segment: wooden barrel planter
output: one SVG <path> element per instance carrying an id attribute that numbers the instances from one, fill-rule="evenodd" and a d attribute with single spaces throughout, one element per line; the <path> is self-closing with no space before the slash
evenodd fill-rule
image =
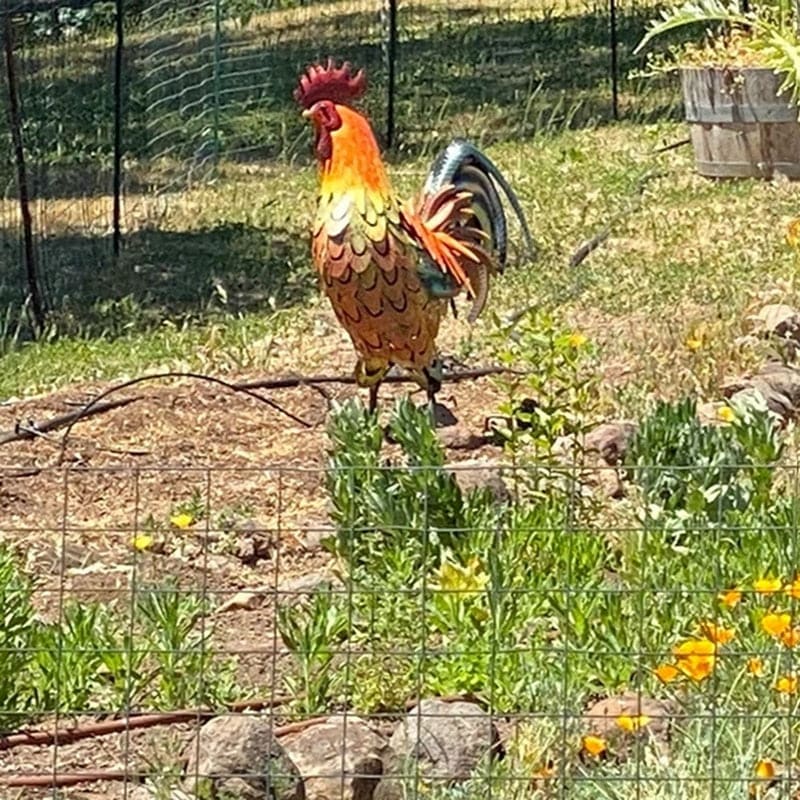
<path id="1" fill-rule="evenodd" d="M 777 173 L 792 179 L 800 179 L 800 126 L 797 107 L 791 105 L 787 97 L 779 95 L 781 79 L 768 68 L 756 67 L 726 68 L 687 68 L 681 68 L 681 80 L 686 113 L 695 154 L 696 168 L 701 175 L 720 178 L 749 177 L 771 178 Z"/>

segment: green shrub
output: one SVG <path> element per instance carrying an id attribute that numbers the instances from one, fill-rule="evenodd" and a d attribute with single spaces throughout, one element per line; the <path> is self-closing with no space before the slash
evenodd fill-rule
<path id="1" fill-rule="evenodd" d="M 769 503 L 775 464 L 781 456 L 782 446 L 774 419 L 764 404 L 754 399 L 741 400 L 731 408 L 732 418 L 731 424 L 715 425 L 702 424 L 698 418 L 695 399 L 687 398 L 676 403 L 660 402 L 640 426 L 625 460 L 649 504 L 670 512 L 680 512 L 687 515 L 702 515 L 711 520 L 720 520 L 731 510 L 758 509 Z"/>

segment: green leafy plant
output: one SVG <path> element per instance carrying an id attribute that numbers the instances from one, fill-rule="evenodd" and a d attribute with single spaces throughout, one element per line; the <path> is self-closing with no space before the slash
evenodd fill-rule
<path id="1" fill-rule="evenodd" d="M 173 585 L 147 587 L 137 598 L 133 620 L 121 609 L 100 603 L 66 600 L 56 621 L 45 622 L 36 614 L 32 602 L 34 585 L 7 549 L 0 547 L 0 599 L 3 609 L 3 624 L 0 628 L 0 725 L 18 725 L 46 713 L 114 708 L 123 712 L 136 707 L 173 708 L 226 702 L 233 695 L 233 662 L 220 659 L 212 645 L 213 628 L 202 616 L 205 606 L 197 595 L 180 591 Z"/>
<path id="2" fill-rule="evenodd" d="M 146 587 L 137 594 L 135 612 L 141 639 L 134 645 L 145 650 L 148 679 L 141 682 L 140 691 L 154 704 L 160 707 L 171 708 L 208 704 L 218 705 L 229 699 L 233 692 L 233 671 L 231 662 L 217 662 L 211 642 L 214 627 L 204 619 L 209 606 L 204 598 L 195 593 L 181 590 L 173 583 L 168 583 Z"/>
<path id="3" fill-rule="evenodd" d="M 510 421 L 510 426 L 498 429 L 515 450 L 532 445 L 539 456 L 549 454 L 554 443 L 559 437 L 583 432 L 595 421 L 599 402 L 599 381 L 594 347 L 584 334 L 561 325 L 552 314 L 538 309 L 510 322 L 503 322 L 495 316 L 491 338 L 495 357 L 501 364 L 521 373 L 504 375 L 496 379 L 506 396 L 498 411 Z"/>
<path id="4" fill-rule="evenodd" d="M 359 402 L 351 401 L 336 409 L 330 418 L 328 433 L 332 446 L 327 474 L 327 486 L 333 505 L 332 517 L 337 526 L 336 547 L 338 553 L 346 558 L 352 570 L 368 562 L 380 575 L 390 571 L 393 554 L 413 570 L 422 559 L 435 554 L 440 545 L 453 545 L 465 524 L 468 507 L 452 474 L 444 470 L 444 451 L 432 426 L 426 409 L 419 409 L 403 397 L 393 408 L 389 429 L 393 439 L 400 445 L 402 456 L 396 463 L 382 461 L 380 455 L 383 442 L 383 432 L 374 416 L 369 414 Z M 379 551 L 386 560 L 382 568 L 372 556 Z"/>
<path id="5" fill-rule="evenodd" d="M 783 450 L 774 419 L 763 401 L 754 396 L 729 406 L 729 423 L 722 425 L 703 424 L 698 418 L 695 399 L 688 398 L 676 403 L 660 402 L 639 427 L 626 459 L 649 504 L 667 511 L 691 515 L 701 514 L 712 520 L 722 519 L 727 512 L 761 508 L 769 503 L 775 465 Z"/>
<path id="6" fill-rule="evenodd" d="M 285 680 L 289 690 L 296 699 L 295 703 L 299 711 L 306 714 L 318 713 L 325 709 L 332 690 L 334 677 L 334 660 L 338 647 L 346 637 L 348 630 L 348 616 L 339 599 L 328 586 L 314 592 L 306 603 L 285 604 L 278 608 L 278 627 L 282 640 L 291 653 L 300 676 L 287 676 Z"/>
<path id="7" fill-rule="evenodd" d="M 758 4 L 754 11 L 742 12 L 737 1 L 727 2 L 720 0 L 689 0 L 682 5 L 661 11 L 661 19 L 653 22 L 634 52 L 640 52 L 655 39 L 680 28 L 717 23 L 724 25 L 723 33 L 710 36 L 707 48 L 697 48 L 696 44 L 673 49 L 672 58 L 685 62 L 729 66 L 758 64 L 768 67 L 784 78 L 779 91 L 788 93 L 794 103 L 800 101 L 800 45 L 796 7 L 790 0 L 772 0 Z"/>
<path id="8" fill-rule="evenodd" d="M 20 571 L 10 551 L 5 546 L 0 546 L 0 605 L 2 622 L 0 626 L 0 708 L 0 729 L 6 725 L 19 722 L 14 710 L 24 709 L 28 703 L 24 686 L 19 679 L 31 656 L 31 650 L 35 645 L 38 628 L 32 604 L 33 585 L 30 579 Z"/>

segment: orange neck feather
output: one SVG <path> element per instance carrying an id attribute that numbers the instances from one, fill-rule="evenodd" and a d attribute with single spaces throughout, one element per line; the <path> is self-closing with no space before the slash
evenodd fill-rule
<path id="1" fill-rule="evenodd" d="M 341 117 L 342 125 L 331 133 L 332 143 L 331 156 L 320 164 L 322 193 L 338 193 L 354 186 L 360 186 L 370 191 L 387 194 L 392 190 L 373 131 L 364 116 L 346 106 L 337 105 L 337 111 Z"/>

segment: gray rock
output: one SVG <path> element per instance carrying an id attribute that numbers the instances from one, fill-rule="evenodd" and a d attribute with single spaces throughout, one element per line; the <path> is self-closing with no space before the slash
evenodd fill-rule
<path id="1" fill-rule="evenodd" d="M 511 494 L 503 478 L 503 468 L 500 463 L 486 459 L 475 459 L 451 463 L 446 468 L 453 474 L 461 492 L 465 494 L 472 491 L 484 489 L 489 489 L 494 497 L 499 502 L 508 502 L 511 498 Z"/>
<path id="2" fill-rule="evenodd" d="M 341 581 L 328 570 L 318 570 L 284 578 L 279 580 L 277 587 L 278 596 L 281 602 L 295 603 L 305 599 L 319 591 L 341 588 Z"/>
<path id="3" fill-rule="evenodd" d="M 767 362 L 758 375 L 765 381 L 777 392 L 786 396 L 793 406 L 800 406 L 800 369 L 780 362 Z"/>
<path id="4" fill-rule="evenodd" d="M 461 423 L 449 427 L 437 429 L 437 434 L 441 443 L 446 449 L 468 451 L 477 450 L 490 442 L 485 436 L 477 434 L 469 430 L 467 426 Z"/>
<path id="5" fill-rule="evenodd" d="M 794 416 L 796 409 L 789 398 L 784 394 L 774 389 L 772 385 L 760 375 L 752 377 L 750 382 L 750 386 L 734 394 L 731 399 L 740 399 L 753 394 L 754 392 L 761 396 L 766 403 L 768 409 L 786 421 Z"/>
<path id="6" fill-rule="evenodd" d="M 785 420 L 793 418 L 800 407 L 800 369 L 780 362 L 770 361 L 757 374 L 744 376 L 728 381 L 722 388 L 722 396 L 733 399 L 755 391 L 763 397 L 769 409 Z"/>
<path id="7" fill-rule="evenodd" d="M 295 734 L 288 735 L 282 739 L 282 745 L 302 775 L 308 800 L 372 800 L 375 789 L 383 771 L 382 757 L 386 749 L 386 741 L 371 729 L 364 720 L 354 716 L 335 716 Z"/>
<path id="8" fill-rule="evenodd" d="M 336 535 L 336 528 L 329 519 L 323 518 L 306 519 L 298 525 L 295 535 L 296 540 L 305 551 L 310 552 L 317 551 L 323 549 L 323 544 L 325 540 Z"/>
<path id="9" fill-rule="evenodd" d="M 467 780 L 484 757 L 497 757 L 502 751 L 498 730 L 489 716 L 476 704 L 462 701 L 448 702 L 437 699 L 426 699 L 416 706 L 396 728 L 389 742 L 389 754 L 384 763 L 385 776 L 378 785 L 374 796 L 375 800 L 401 800 L 410 789 L 410 796 L 415 796 L 414 780 L 417 775 L 424 781 L 440 782 L 450 785 Z"/>
<path id="10" fill-rule="evenodd" d="M 599 453 L 607 465 L 614 466 L 623 460 L 637 430 L 637 424 L 629 420 L 618 420 L 604 423 L 595 428 L 586 435 L 584 441 L 584 451 Z"/>
<path id="11" fill-rule="evenodd" d="M 203 800 L 305 800 L 304 785 L 298 769 L 273 736 L 273 725 L 269 718 L 240 715 L 216 717 L 208 721 L 191 740 L 186 749 L 187 764 L 183 788 Z"/>
<path id="12" fill-rule="evenodd" d="M 797 310 L 785 304 L 766 304 L 753 319 L 756 332 L 775 336 L 781 339 L 800 342 L 800 315 Z"/>

